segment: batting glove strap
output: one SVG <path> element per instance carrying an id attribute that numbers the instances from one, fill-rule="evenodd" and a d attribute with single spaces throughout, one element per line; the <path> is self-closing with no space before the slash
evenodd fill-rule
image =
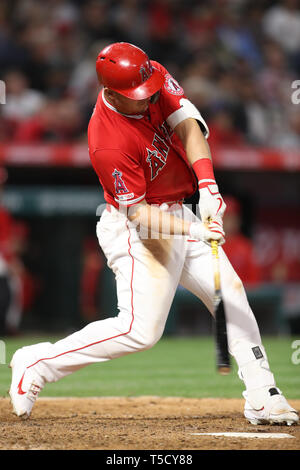
<path id="1" fill-rule="evenodd" d="M 214 193 L 217 189 L 217 192 L 219 192 L 218 187 L 215 180 L 213 179 L 203 179 L 198 182 L 198 184 L 199 190 L 205 188 L 209 188 L 210 192 Z"/>

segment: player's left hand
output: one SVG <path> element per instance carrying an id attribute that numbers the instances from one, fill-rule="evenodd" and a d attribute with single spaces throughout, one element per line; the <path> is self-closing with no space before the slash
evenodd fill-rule
<path id="1" fill-rule="evenodd" d="M 219 191 L 218 187 L 216 183 L 212 183 L 204 187 L 199 190 L 200 194 L 199 208 L 201 219 L 203 223 L 207 223 L 211 220 L 215 220 L 222 221 L 223 216 L 226 209 L 226 205 Z"/>
<path id="2" fill-rule="evenodd" d="M 191 237 L 193 239 L 202 241 L 208 245 L 210 245 L 211 241 L 216 240 L 220 246 L 225 242 L 225 235 L 222 224 L 222 222 L 219 218 L 218 220 L 213 220 L 206 224 L 199 222 L 194 222 L 190 224 L 189 234 Z"/>

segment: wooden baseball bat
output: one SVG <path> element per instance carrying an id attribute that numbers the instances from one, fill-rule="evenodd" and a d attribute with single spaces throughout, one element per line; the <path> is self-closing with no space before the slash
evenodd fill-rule
<path id="1" fill-rule="evenodd" d="M 214 331 L 216 346 L 216 360 L 218 372 L 222 375 L 226 375 L 230 373 L 231 366 L 230 365 L 230 358 L 228 348 L 227 329 L 225 309 L 222 297 L 220 278 L 220 270 L 219 259 L 218 242 L 214 240 L 211 241 L 211 246 L 213 261 L 214 289 Z"/>

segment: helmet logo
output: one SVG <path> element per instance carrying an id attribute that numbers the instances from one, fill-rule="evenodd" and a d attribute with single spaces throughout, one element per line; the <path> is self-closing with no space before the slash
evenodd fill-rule
<path id="1" fill-rule="evenodd" d="M 141 66 L 140 71 L 139 71 L 141 76 L 142 82 L 145 82 L 149 77 L 144 66 Z"/>
<path id="2" fill-rule="evenodd" d="M 140 68 L 139 72 L 141 76 L 142 82 L 144 82 L 149 79 L 152 73 L 152 67 L 150 63 L 148 62 L 147 61 L 146 68 L 143 64 Z"/>

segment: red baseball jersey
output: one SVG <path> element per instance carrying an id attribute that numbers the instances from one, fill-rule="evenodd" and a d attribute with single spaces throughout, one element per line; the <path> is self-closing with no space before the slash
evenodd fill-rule
<path id="1" fill-rule="evenodd" d="M 184 149 L 180 140 L 173 130 L 179 122 L 188 117 L 193 117 L 197 119 L 205 135 L 208 136 L 208 129 L 198 110 L 187 99 L 182 88 L 161 64 L 151 60 L 152 66 L 162 71 L 165 77 L 164 83 L 159 93 L 159 98 L 156 103 L 149 103 L 149 109 L 142 115 L 126 115 L 119 112 L 105 99 L 103 89 L 99 94 L 94 111 L 89 123 L 88 134 L 89 152 L 92 164 L 98 176 L 104 191 L 105 200 L 117 208 L 121 205 L 129 206 L 145 200 L 150 204 L 161 204 L 165 202 L 177 201 L 193 195 L 197 188 L 197 181 L 189 163 Z"/>

